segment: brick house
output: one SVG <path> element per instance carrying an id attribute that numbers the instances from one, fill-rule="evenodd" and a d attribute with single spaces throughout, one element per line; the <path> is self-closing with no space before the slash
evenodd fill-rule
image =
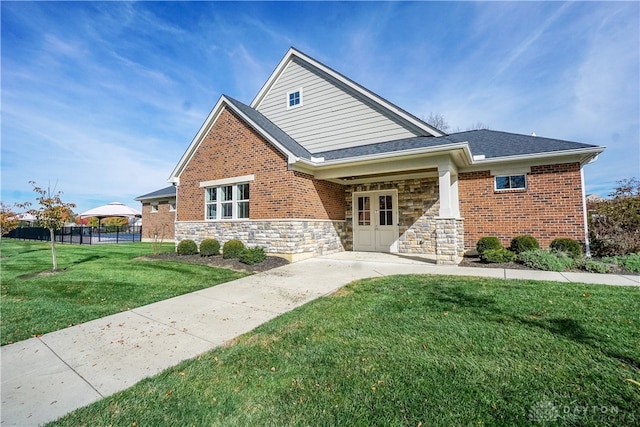
<path id="1" fill-rule="evenodd" d="M 172 185 L 168 187 L 143 195 L 134 200 L 140 201 L 142 205 L 142 241 L 167 240 L 175 240 L 175 234 L 176 193 L 176 187 Z"/>
<path id="2" fill-rule="evenodd" d="M 269 252 L 294 260 L 346 250 L 435 255 L 438 263 L 454 263 L 483 236 L 496 235 L 506 245 L 515 235 L 532 234 L 545 246 L 556 237 L 571 237 L 586 244 L 583 166 L 594 160 L 604 147 L 546 138 L 486 130 L 469 131 L 447 135 L 293 47 L 286 54 L 249 106 L 225 95 L 220 98 L 173 171 L 169 180 L 177 189 L 175 240 L 191 239 L 197 242 L 208 236 L 224 242 L 235 237 L 250 246 L 262 246 Z"/>

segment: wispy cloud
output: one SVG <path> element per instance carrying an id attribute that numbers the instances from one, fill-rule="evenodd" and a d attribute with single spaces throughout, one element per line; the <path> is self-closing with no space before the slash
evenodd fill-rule
<path id="1" fill-rule="evenodd" d="M 160 188 L 222 92 L 249 103 L 291 44 L 418 116 L 434 112 L 443 114 L 452 126 L 463 129 L 479 120 L 496 129 L 541 135 L 609 146 L 604 156 L 586 169 L 588 190 L 606 195 L 616 179 L 639 174 L 640 108 L 638 104 L 639 3 L 475 2 L 281 2 L 269 3 L 221 2 L 2 2 L 2 201 L 21 201 L 29 192 L 28 179 L 59 181 L 59 188 L 83 209 L 94 203 L 120 200 L 129 204 L 138 195 Z"/>

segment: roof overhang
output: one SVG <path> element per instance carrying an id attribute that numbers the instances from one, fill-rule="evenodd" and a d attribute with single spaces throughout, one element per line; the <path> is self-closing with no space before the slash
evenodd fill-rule
<path id="1" fill-rule="evenodd" d="M 498 166 L 503 167 L 507 165 L 538 165 L 560 163 L 579 163 L 583 165 L 595 160 L 606 147 L 592 147 L 580 149 L 493 158 L 474 157 L 467 141 L 442 146 L 414 149 L 371 155 L 338 159 L 325 161 L 321 159 L 302 159 L 298 158 L 290 165 L 291 169 L 312 175 L 317 179 L 345 183 L 352 180 L 356 177 L 371 175 L 409 173 L 436 168 L 441 165 L 453 165 L 458 172 L 468 172 L 485 170 Z"/>

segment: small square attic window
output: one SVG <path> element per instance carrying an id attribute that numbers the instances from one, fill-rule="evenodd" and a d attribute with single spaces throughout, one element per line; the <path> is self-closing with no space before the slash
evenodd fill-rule
<path id="1" fill-rule="evenodd" d="M 287 109 L 298 107 L 302 105 L 302 89 L 299 89 L 294 91 L 290 92 L 287 93 Z"/>

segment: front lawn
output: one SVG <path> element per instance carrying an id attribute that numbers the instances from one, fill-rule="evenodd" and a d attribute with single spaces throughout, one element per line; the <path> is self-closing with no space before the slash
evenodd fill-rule
<path id="1" fill-rule="evenodd" d="M 153 254 L 152 243 L 138 243 L 91 245 L 56 245 L 59 268 L 65 271 L 51 274 L 51 255 L 49 243 L 22 241 L 2 239 L 0 245 L 1 312 L 1 345 L 14 342 L 81 323 L 239 278 L 245 274 L 229 270 L 169 261 L 142 261 L 135 258 Z M 164 251 L 173 251 L 173 243 L 163 246 Z"/>
<path id="2" fill-rule="evenodd" d="M 230 343 L 142 382 L 133 387 L 66 416 L 51 425 L 70 426 L 116 425 L 123 426 L 215 425 L 228 426 L 264 425 L 427 426 L 525 426 L 538 425 L 589 426 L 640 425 L 640 317 L 636 308 L 640 305 L 640 288 L 431 276 L 395 276 L 354 282 L 330 297 L 324 297 L 279 317 Z"/>

